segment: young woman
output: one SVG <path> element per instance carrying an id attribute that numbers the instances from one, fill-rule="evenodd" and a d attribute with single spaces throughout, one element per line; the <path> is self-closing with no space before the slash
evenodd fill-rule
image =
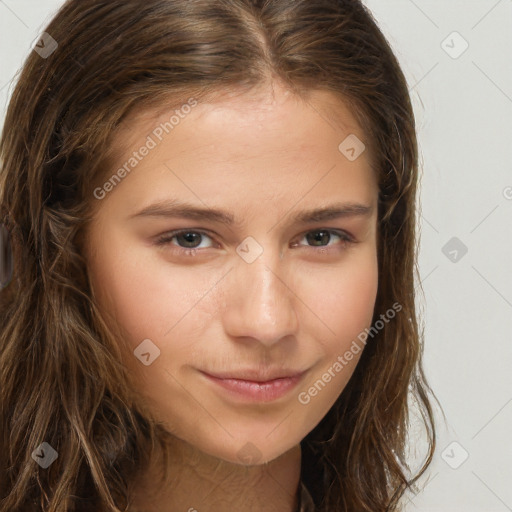
<path id="1" fill-rule="evenodd" d="M 435 447 L 435 427 L 421 360 L 422 342 L 417 319 L 414 282 L 417 275 L 415 215 L 418 160 L 414 118 L 404 74 L 369 11 L 357 0 L 68 0 L 54 17 L 25 63 L 10 102 L 0 145 L 1 266 L 0 397 L 0 511 L 267 512 L 399 511 L 401 496 L 429 466 Z M 406 461 L 410 399 L 415 400 L 426 426 L 428 448 L 422 468 L 413 475 Z"/>

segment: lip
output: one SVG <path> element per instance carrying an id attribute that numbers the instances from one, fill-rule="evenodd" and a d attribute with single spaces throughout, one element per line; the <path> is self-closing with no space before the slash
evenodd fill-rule
<path id="1" fill-rule="evenodd" d="M 268 378 L 255 371 L 238 372 L 236 375 L 214 375 L 201 371 L 204 376 L 218 388 L 228 392 L 230 396 L 246 401 L 257 402 L 270 402 L 278 399 L 284 396 L 299 384 L 306 372 L 284 371 L 278 372 L 276 377 Z"/>

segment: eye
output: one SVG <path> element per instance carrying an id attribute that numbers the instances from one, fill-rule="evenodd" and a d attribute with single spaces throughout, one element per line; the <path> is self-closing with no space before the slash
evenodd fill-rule
<path id="1" fill-rule="evenodd" d="M 205 232 L 193 230 L 183 230 L 179 231 L 174 231 L 163 235 L 156 240 L 156 245 L 161 246 L 170 245 L 177 245 L 170 242 L 174 239 L 185 244 L 182 248 L 187 252 L 194 253 L 200 246 L 197 245 L 197 243 L 201 237 L 205 237 L 210 238 Z"/>
<path id="2" fill-rule="evenodd" d="M 166 233 L 158 238 L 154 243 L 158 246 L 165 246 L 172 245 L 174 251 L 187 255 L 196 255 L 202 249 L 206 249 L 209 247 L 201 247 L 201 237 L 211 238 L 206 232 L 195 230 L 179 230 Z M 356 243 L 355 239 L 343 231 L 324 229 L 308 231 L 300 240 L 306 240 L 314 248 L 316 247 L 325 252 L 326 247 L 330 252 L 332 246 L 340 246 L 343 248 L 350 244 Z M 332 239 L 333 235 L 342 241 L 338 244 L 323 245 L 323 243 L 328 244 Z M 175 238 L 177 243 L 171 243 Z"/>
<path id="3" fill-rule="evenodd" d="M 333 244 L 330 245 L 322 245 L 322 241 L 327 243 L 332 240 L 333 235 L 341 240 L 341 244 L 334 244 L 335 245 L 340 245 L 344 247 L 347 245 L 355 242 L 354 238 L 350 236 L 346 233 L 342 231 L 336 230 L 322 229 L 318 229 L 306 233 L 301 240 L 305 240 L 304 239 L 314 247 L 323 248 L 328 247 L 330 248 Z"/>

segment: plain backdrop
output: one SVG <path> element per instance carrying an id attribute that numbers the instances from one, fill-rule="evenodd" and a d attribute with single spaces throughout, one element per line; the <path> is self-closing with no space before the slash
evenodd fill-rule
<path id="1" fill-rule="evenodd" d="M 406 497 L 407 512 L 512 512 L 512 371 L 512 271 L 512 23 L 512 0 L 365 0 L 392 46 L 406 74 L 416 114 L 422 169 L 419 224 L 421 243 L 419 256 L 422 293 L 418 286 L 419 309 L 425 328 L 425 362 L 426 374 L 440 401 L 446 416 L 446 423 L 438 412 L 438 446 L 433 464 L 420 483 L 423 491 Z M 0 125 L 3 121 L 17 72 L 38 36 L 63 2 L 59 0 L 0 0 Z M 419 437 L 411 446 L 421 452 Z"/>

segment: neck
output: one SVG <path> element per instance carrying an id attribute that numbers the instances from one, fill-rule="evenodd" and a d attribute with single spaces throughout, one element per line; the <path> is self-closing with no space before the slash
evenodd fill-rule
<path id="1" fill-rule="evenodd" d="M 167 481 L 162 483 L 161 464 L 161 457 L 153 462 L 149 471 L 136 482 L 130 510 L 134 512 L 224 512 L 228 510 L 237 510 L 241 512 L 295 512 L 297 508 L 297 496 L 300 479 L 301 459 L 301 446 L 297 445 L 271 462 L 255 466 L 247 466 L 231 463 L 206 454 L 193 446 L 177 438 L 173 438 L 170 459 L 167 463 Z"/>

